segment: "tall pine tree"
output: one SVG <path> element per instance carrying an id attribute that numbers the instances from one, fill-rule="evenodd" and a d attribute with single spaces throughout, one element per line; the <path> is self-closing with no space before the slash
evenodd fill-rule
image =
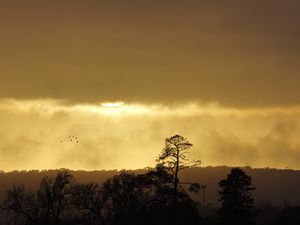
<path id="1" fill-rule="evenodd" d="M 241 225 L 250 225 L 254 224 L 253 205 L 254 201 L 252 197 L 252 191 L 256 189 L 252 186 L 252 182 L 251 177 L 246 175 L 246 174 L 242 169 L 238 168 L 233 168 L 227 178 L 219 182 L 219 186 L 221 189 L 219 192 L 220 200 L 222 204 L 218 212 L 222 224 Z"/>

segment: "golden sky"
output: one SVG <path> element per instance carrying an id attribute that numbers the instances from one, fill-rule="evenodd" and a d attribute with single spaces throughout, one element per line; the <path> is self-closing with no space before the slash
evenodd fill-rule
<path id="1" fill-rule="evenodd" d="M 5 170 L 25 169 L 65 168 L 94 170 L 101 169 L 143 168 L 147 166 L 155 166 L 155 160 L 164 146 L 164 138 L 178 133 L 188 138 L 194 144 L 189 157 L 202 160 L 203 166 L 214 165 L 220 165 L 241 166 L 250 165 L 255 167 L 300 168 L 300 141 L 299 137 L 300 129 L 300 107 L 244 109 L 226 108 L 214 103 L 209 104 L 191 103 L 168 105 L 134 104 L 71 104 L 67 102 L 50 99 L 32 100 L 25 100 L 3 99 L 0 103 L 0 134 L 1 138 L 0 145 L 1 156 L 0 160 L 1 168 Z"/>
<path id="2" fill-rule="evenodd" d="M 194 156 L 202 159 L 204 165 L 244 165 L 300 168 L 300 162 L 296 160 L 300 153 L 299 127 L 300 85 L 300 2 L 296 0 L 230 0 L 226 1 L 196 0 L 47 0 L 5 0 L 0 2 L 0 135 L 1 168 L 8 170 L 17 169 L 69 167 L 87 169 L 110 168 L 135 168 L 154 165 L 155 158 L 163 146 L 164 138 L 179 133 L 189 138 L 194 145 Z M 115 107 L 102 106 L 100 102 L 123 102 L 126 104 Z M 66 140 L 73 135 L 81 139 L 78 144 Z"/>

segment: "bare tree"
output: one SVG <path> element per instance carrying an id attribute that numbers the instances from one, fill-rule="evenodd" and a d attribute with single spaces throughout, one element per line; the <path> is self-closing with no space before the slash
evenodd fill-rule
<path id="1" fill-rule="evenodd" d="M 23 184 L 18 186 L 14 186 L 10 189 L 7 192 L 2 208 L 5 211 L 9 213 L 13 213 L 13 218 L 11 218 L 17 222 L 24 224 L 32 224 L 37 220 L 38 216 L 38 212 L 39 208 L 38 208 L 34 193 L 31 192 L 26 190 Z"/>
<path id="2" fill-rule="evenodd" d="M 65 210 L 69 205 L 69 200 L 70 188 L 72 181 L 73 177 L 68 170 L 62 170 L 57 173 L 56 177 L 45 177 L 41 180 L 39 189 L 37 194 L 37 198 L 43 210 L 43 217 L 50 223 L 57 223 L 60 221 L 61 217 Z"/>
<path id="3" fill-rule="evenodd" d="M 85 217 L 89 218 L 92 224 L 106 225 L 106 219 L 104 213 L 105 210 L 101 187 L 99 184 L 91 183 L 87 183 L 89 184 L 75 184 L 72 189 L 71 202 L 72 204 L 79 213 L 80 217 L 82 215 Z"/>

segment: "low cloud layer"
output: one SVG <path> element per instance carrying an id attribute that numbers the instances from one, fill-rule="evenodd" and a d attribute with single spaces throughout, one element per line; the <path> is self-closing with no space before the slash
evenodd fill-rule
<path id="1" fill-rule="evenodd" d="M 191 158 L 201 159 L 204 165 L 250 165 L 254 167 L 276 167 L 283 168 L 288 167 L 300 169 L 299 159 L 300 155 L 300 107 L 286 108 L 260 108 L 248 110 L 226 108 L 214 103 L 209 104 L 197 103 L 170 105 L 125 104 L 114 107 L 109 107 L 101 105 L 78 105 L 52 99 L 28 100 L 1 99 L 0 104 L 0 164 L 2 170 L 27 169 L 41 169 L 65 167 L 75 169 L 85 169 L 89 170 L 100 169 L 142 168 L 155 165 L 155 159 L 163 147 L 165 138 L 175 134 L 180 134 L 188 138 L 194 145 L 191 151 Z"/>

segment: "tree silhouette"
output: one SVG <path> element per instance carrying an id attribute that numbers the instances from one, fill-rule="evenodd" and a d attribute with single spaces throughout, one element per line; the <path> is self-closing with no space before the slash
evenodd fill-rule
<path id="1" fill-rule="evenodd" d="M 185 191 L 183 188 L 179 188 L 177 192 L 177 200 L 176 205 L 174 205 L 173 198 L 174 193 L 173 184 L 173 176 L 167 171 L 165 167 L 157 167 L 155 171 L 150 171 L 144 174 L 137 175 L 137 180 L 140 185 L 142 185 L 143 191 L 146 197 L 144 197 L 144 205 L 143 207 L 147 210 L 141 214 L 144 218 L 140 221 L 144 222 L 140 224 L 155 225 L 195 225 L 199 225 L 200 217 L 195 203 Z"/>
<path id="2" fill-rule="evenodd" d="M 279 216 L 278 220 L 276 221 L 275 225 L 283 225 L 281 224 L 288 225 L 296 225 L 300 224 L 300 206 L 297 206 L 285 205 L 282 211 Z"/>
<path id="3" fill-rule="evenodd" d="M 115 225 L 139 224 L 143 224 L 143 219 L 146 213 L 150 199 L 150 195 L 144 185 L 141 181 L 137 175 L 123 171 L 118 175 L 117 175 L 103 183 L 102 192 L 103 199 L 105 204 L 105 209 L 108 223 Z"/>
<path id="4" fill-rule="evenodd" d="M 233 168 L 227 178 L 219 182 L 219 186 L 221 189 L 219 192 L 220 199 L 219 199 L 222 203 L 222 205 L 218 212 L 221 219 L 222 223 L 226 224 L 239 225 L 241 224 L 248 225 L 254 224 L 253 205 L 254 201 L 252 197 L 252 193 L 251 192 L 255 189 L 252 185 L 252 181 L 250 176 L 247 176 L 243 170 L 239 168 Z"/>
<path id="5" fill-rule="evenodd" d="M 207 189 L 207 185 L 203 185 L 198 183 L 192 183 L 189 188 L 189 191 L 194 194 L 199 195 L 201 191 L 202 193 L 202 204 L 205 208 L 206 203 L 205 200 L 205 190 Z"/>
<path id="6" fill-rule="evenodd" d="M 76 217 L 83 218 L 91 224 L 99 225 L 103 225 L 106 224 L 106 219 L 104 213 L 105 208 L 104 207 L 104 202 L 102 196 L 102 190 L 100 185 L 92 183 L 84 184 L 82 184 L 78 183 L 80 184 L 76 184 L 72 187 L 71 196 L 71 204 L 76 210 Z"/>
<path id="7" fill-rule="evenodd" d="M 199 161 L 192 161 L 187 159 L 188 149 L 193 145 L 180 135 L 176 135 L 166 140 L 166 145 L 159 159 L 156 169 L 138 175 L 124 171 L 100 184 L 90 183 L 86 184 L 74 183 L 72 174 L 67 170 L 59 170 L 56 176 L 46 176 L 42 178 L 38 190 L 35 192 L 26 191 L 24 186 L 14 187 L 8 191 L 3 209 L 13 213 L 16 223 L 22 225 L 35 225 L 39 224 L 48 225 L 74 224 L 97 225 L 172 225 L 199 225 L 200 217 L 195 203 L 188 194 L 181 186 L 179 182 L 178 175 L 179 171 L 194 165 L 198 165 Z"/>
<path id="8" fill-rule="evenodd" d="M 56 225 L 61 224 L 62 222 L 65 210 L 69 207 L 69 189 L 73 178 L 69 171 L 65 170 L 60 170 L 55 177 L 45 177 L 41 180 L 39 188 L 36 192 L 27 191 L 23 185 L 18 186 L 14 186 L 10 189 L 7 192 L 4 203 L 2 208 L 9 213 L 13 213 L 13 217 L 17 224 L 22 224 L 31 225 L 35 224 Z"/>
<path id="9" fill-rule="evenodd" d="M 179 135 L 175 135 L 165 140 L 165 146 L 157 161 L 158 161 L 158 166 L 161 167 L 165 167 L 173 176 L 173 202 L 176 206 L 178 187 L 180 182 L 178 177 L 179 173 L 179 171 L 192 166 L 196 166 L 200 164 L 200 161 L 190 160 L 187 157 L 188 151 L 192 145 L 187 139 Z"/>
<path id="10" fill-rule="evenodd" d="M 11 215 L 11 222 L 18 224 L 34 224 L 38 219 L 39 210 L 34 193 L 30 192 L 25 189 L 24 185 L 20 185 L 18 186 L 14 186 L 10 189 L 7 191 L 2 208 L 6 212 Z"/>
<path id="11" fill-rule="evenodd" d="M 62 170 L 57 173 L 56 177 L 45 177 L 41 180 L 39 189 L 37 193 L 37 198 L 39 203 L 42 210 L 43 216 L 49 224 L 58 224 L 61 220 L 62 215 L 69 205 L 71 203 L 69 202 L 70 188 L 72 183 L 73 177 L 68 170 Z"/>

